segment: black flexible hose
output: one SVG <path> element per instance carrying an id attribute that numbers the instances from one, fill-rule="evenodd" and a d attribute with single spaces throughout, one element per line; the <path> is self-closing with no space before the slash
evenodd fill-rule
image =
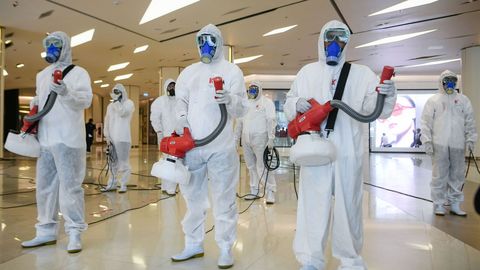
<path id="1" fill-rule="evenodd" d="M 41 120 L 53 107 L 57 97 L 57 93 L 52 91 L 49 95 L 45 104 L 45 105 L 41 111 L 34 115 L 24 117 L 25 120 L 31 123 Z"/>
<path id="2" fill-rule="evenodd" d="M 227 121 L 227 112 L 226 105 L 224 104 L 219 104 L 220 111 L 221 113 L 221 117 L 220 121 L 218 125 L 212 133 L 204 138 L 203 139 L 195 140 L 195 147 L 198 147 L 206 145 L 214 140 L 223 130 L 226 125 Z"/>
<path id="3" fill-rule="evenodd" d="M 280 165 L 280 158 L 278 150 L 274 147 L 270 151 L 269 147 L 266 147 L 263 153 L 263 162 L 265 167 L 268 171 L 272 171 L 278 169 Z M 273 166 L 272 164 L 273 161 Z"/>
<path id="4" fill-rule="evenodd" d="M 378 94 L 376 104 L 375 110 L 370 114 L 368 115 L 363 115 L 357 112 L 345 103 L 340 100 L 331 100 L 330 104 L 331 104 L 332 107 L 340 109 L 353 118 L 359 121 L 364 123 L 368 123 L 376 120 L 381 114 L 383 110 L 385 98 L 386 98 L 386 95 L 382 94 Z"/>

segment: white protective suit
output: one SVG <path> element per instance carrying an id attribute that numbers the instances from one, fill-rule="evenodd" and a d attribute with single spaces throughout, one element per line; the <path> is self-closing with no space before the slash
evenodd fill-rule
<path id="1" fill-rule="evenodd" d="M 209 181 L 213 200 L 213 212 L 215 220 L 215 239 L 220 249 L 230 249 L 236 239 L 236 228 L 238 216 L 236 201 L 236 189 L 239 178 L 239 161 L 235 145 L 233 126 L 233 118 L 244 116 L 247 110 L 246 90 L 242 71 L 234 64 L 230 63 L 224 59 L 223 48 L 223 39 L 220 31 L 216 26 L 209 24 L 203 28 L 197 33 L 197 37 L 203 34 L 210 34 L 216 37 L 217 43 L 217 48 L 211 63 L 207 64 L 200 62 L 193 64 L 184 69 L 179 76 L 176 86 L 176 94 L 177 100 L 176 109 L 177 117 L 187 115 L 188 124 L 194 139 L 202 139 L 211 133 L 219 123 L 221 116 L 219 105 L 215 100 L 215 91 L 212 78 L 220 75 L 224 81 L 224 89 L 230 93 L 231 101 L 227 106 L 228 119 L 225 127 L 219 136 L 212 142 L 204 146 L 195 148 L 188 152 L 185 159 L 186 164 L 192 174 L 188 185 L 179 185 L 187 205 L 187 211 L 182 223 L 186 247 L 204 245 L 206 211 L 209 207 L 208 190 Z"/>
<path id="2" fill-rule="evenodd" d="M 169 79 L 165 81 L 163 89 L 164 89 L 164 95 L 159 97 L 152 103 L 151 107 L 151 111 L 150 120 L 153 127 L 157 134 L 158 142 L 159 146 L 162 138 L 166 136 L 170 136 L 174 132 L 176 125 L 176 116 L 175 112 L 176 98 L 175 96 L 168 96 L 167 92 L 167 88 L 170 83 L 175 83 L 175 80 Z M 162 179 L 161 188 L 169 194 L 175 194 L 176 190 L 177 183 L 168 181 Z"/>
<path id="3" fill-rule="evenodd" d="M 259 87 L 259 91 L 258 96 L 254 99 L 248 99 L 249 108 L 247 113 L 244 117 L 237 119 L 235 131 L 236 142 L 241 138 L 245 161 L 247 167 L 249 171 L 251 194 L 257 194 L 261 175 L 263 183 L 267 173 L 263 160 L 263 154 L 269 140 L 274 140 L 275 136 L 276 119 L 275 106 L 271 99 L 262 95 L 263 90 L 260 82 L 252 82 L 251 85 L 255 85 Z M 267 191 L 276 192 L 276 182 L 273 173 L 268 173 Z"/>
<path id="4" fill-rule="evenodd" d="M 117 156 L 117 161 L 112 167 L 113 175 L 110 175 L 107 187 L 117 186 L 115 182 L 121 174 L 120 182 L 121 186 L 120 191 L 126 191 L 126 186 L 130 176 L 130 167 L 129 160 L 131 144 L 131 135 L 130 126 L 132 115 L 134 111 L 134 104 L 132 100 L 128 99 L 128 95 L 125 87 L 121 84 L 116 84 L 113 89 L 117 89 L 121 91 L 122 97 L 120 101 L 114 101 L 108 105 L 104 121 L 105 124 L 104 129 L 104 135 L 107 140 L 113 143 Z"/>
<path id="5" fill-rule="evenodd" d="M 465 144 L 469 142 L 475 144 L 478 138 L 474 116 L 474 112 L 470 100 L 465 95 L 455 92 L 452 94 L 448 94 L 443 90 L 442 81 L 445 77 L 457 77 L 455 73 L 447 70 L 441 74 L 439 81 L 439 92 L 433 96 L 429 98 L 424 107 L 421 119 L 422 135 L 421 140 L 423 145 L 431 144 L 433 147 L 431 194 L 434 205 L 442 205 L 446 202 L 455 203 L 463 202 L 464 196 L 461 189 L 465 179 Z"/>
<path id="6" fill-rule="evenodd" d="M 333 131 L 328 138 L 335 146 L 337 150 L 337 160 L 330 165 L 301 167 L 296 233 L 293 247 L 298 261 L 305 266 L 312 266 L 318 269 L 324 269 L 326 264 L 324 254 L 331 221 L 333 256 L 340 259 L 342 269 L 366 269 L 360 253 L 363 243 L 362 202 L 362 171 L 365 139 L 362 135 L 363 124 L 350 117 L 342 111 L 339 111 Z M 323 37 L 326 30 L 330 28 L 342 28 L 348 30 L 346 25 L 337 21 L 331 21 L 322 28 L 318 42 L 319 61 L 305 66 L 299 71 L 287 95 L 285 110 L 288 119 L 293 120 L 297 114 L 296 107 L 297 100 L 301 97 L 306 99 L 315 98 L 321 105 L 332 99 L 346 55 L 348 44 L 344 49 L 337 66 L 330 66 L 326 64 L 326 60 Z M 376 103 L 377 95 L 375 89 L 379 82 L 379 78 L 367 67 L 362 65 L 352 64 L 342 100 L 358 112 L 365 114 L 373 112 Z M 381 117 L 386 118 L 391 114 L 396 100 L 396 96 L 385 99 L 385 104 Z M 333 220 L 330 219 L 331 208 L 333 208 Z M 323 131 L 327 121 L 323 121 L 322 126 Z M 334 203 L 331 195 L 335 197 Z"/>
<path id="7" fill-rule="evenodd" d="M 83 232 L 88 227 L 84 220 L 84 192 L 81 186 L 85 176 L 86 160 L 86 138 L 84 123 L 84 110 L 90 106 L 92 98 L 91 82 L 87 71 L 76 65 L 63 80 L 67 90 L 65 95 L 58 95 L 55 104 L 49 113 L 39 121 L 38 136 L 41 147 L 41 152 L 37 162 L 36 189 L 38 220 L 36 227 L 38 236 L 46 237 L 55 236 L 57 232 L 58 214 L 59 207 L 65 221 L 65 230 L 67 234 Z M 62 50 L 58 61 L 50 65 L 37 74 L 36 81 L 36 94 L 38 98 L 39 110 L 42 110 L 49 94 L 54 70 L 63 70 L 72 63 L 70 39 L 64 32 L 55 32 L 50 35 L 54 36 L 63 41 Z"/>

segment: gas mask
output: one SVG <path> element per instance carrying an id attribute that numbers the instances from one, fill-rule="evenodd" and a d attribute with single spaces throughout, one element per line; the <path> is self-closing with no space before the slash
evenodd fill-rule
<path id="1" fill-rule="evenodd" d="M 327 65 L 334 66 L 338 64 L 344 46 L 348 43 L 349 37 L 349 32 L 342 28 L 334 28 L 325 30 L 324 39 L 325 47 L 326 61 Z M 343 43 L 343 48 L 340 43 Z"/>
<path id="2" fill-rule="evenodd" d="M 119 101 L 121 101 L 122 97 L 122 92 L 118 89 L 113 89 L 113 91 L 110 95 L 114 102 Z"/>
<path id="3" fill-rule="evenodd" d="M 168 84 L 167 89 L 167 96 L 172 97 L 176 96 L 175 95 L 175 82 L 170 82 L 172 83 Z"/>
<path id="4" fill-rule="evenodd" d="M 259 93 L 259 87 L 256 85 L 250 85 L 247 91 L 247 95 L 249 99 L 256 99 L 258 97 Z"/>
<path id="5" fill-rule="evenodd" d="M 58 61 L 60 57 L 63 44 L 62 40 L 60 40 L 54 37 L 48 37 L 44 39 L 43 44 L 46 51 L 46 55 L 45 60 L 49 63 L 54 63 Z"/>
<path id="6" fill-rule="evenodd" d="M 197 38 L 197 44 L 200 50 L 201 57 L 200 61 L 206 64 L 207 64 L 211 63 L 212 59 L 214 56 L 216 51 L 217 45 L 216 46 L 217 41 L 215 37 L 209 34 L 204 34 L 206 35 L 202 35 Z"/>
<path id="7" fill-rule="evenodd" d="M 452 76 L 448 77 L 443 78 L 442 83 L 443 88 L 447 94 L 453 94 L 455 91 L 457 80 L 457 78 Z"/>

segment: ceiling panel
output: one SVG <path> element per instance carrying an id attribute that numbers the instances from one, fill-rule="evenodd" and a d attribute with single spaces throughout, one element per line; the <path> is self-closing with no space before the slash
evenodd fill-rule
<path id="1" fill-rule="evenodd" d="M 384 64 L 398 66 L 398 73 L 434 75 L 447 68 L 460 72 L 460 62 L 443 65 L 408 69 L 401 66 L 459 57 L 461 48 L 480 44 L 480 0 L 465 4 L 460 0 L 442 0 L 422 7 L 371 17 L 367 15 L 402 1 L 400 0 L 372 0 L 366 1 L 350 0 L 321 1 L 315 0 L 275 0 L 269 1 L 247 0 L 202 0 L 192 5 L 142 25 L 138 24 L 150 1 L 146 0 L 129 1 L 125 0 L 55 0 L 19 0 L 17 6 L 12 6 L 13 0 L 0 1 L 0 25 L 6 27 L 8 33 L 13 33 L 13 45 L 6 49 L 6 68 L 10 74 L 6 78 L 6 89 L 34 87 L 36 73 L 47 65 L 40 55 L 43 49 L 41 44 L 46 32 L 62 30 L 71 36 L 92 28 L 96 29 L 93 41 L 73 48 L 74 63 L 85 67 L 93 80 L 101 79 L 106 83 L 114 84 L 113 79 L 116 75 L 134 72 L 133 76 L 121 83 L 140 86 L 143 92 L 148 92 L 152 96 L 157 96 L 160 66 L 177 66 L 184 67 L 199 60 L 194 40 L 195 32 L 207 23 L 219 24 L 226 44 L 234 46 L 237 58 L 261 54 L 265 56 L 254 61 L 239 65 L 245 74 L 295 74 L 303 65 L 318 60 L 317 42 L 320 29 L 328 20 L 341 18 L 332 4 L 336 4 L 341 14 L 352 29 L 353 33 L 347 56 L 348 60 L 367 65 L 378 72 Z M 380 38 L 438 28 L 436 32 L 405 41 L 372 47 L 355 49 L 354 47 Z M 283 34 L 267 37 L 261 36 L 272 29 L 294 24 L 299 26 Z M 130 61 L 130 66 L 122 70 L 107 72 L 108 65 Z M 134 47 L 150 45 L 146 52 L 133 54 Z M 94 92 L 105 95 L 111 90 L 94 85 Z M 14 68 L 17 63 L 24 63 L 25 67 L 21 69 Z M 39 19 L 41 15 L 50 12 L 49 16 Z"/>

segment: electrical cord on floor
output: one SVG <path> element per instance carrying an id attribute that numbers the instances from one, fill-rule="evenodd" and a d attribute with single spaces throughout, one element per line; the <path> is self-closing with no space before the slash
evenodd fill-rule
<path id="1" fill-rule="evenodd" d="M 5 176 L 10 178 L 23 179 L 29 180 L 28 182 L 31 184 L 35 185 L 35 181 L 33 178 L 25 177 L 11 176 L 7 174 L 2 174 L 4 173 L 0 174 L 0 175 Z M 0 196 L 12 195 L 17 194 L 27 193 L 34 192 L 35 190 L 35 188 L 32 188 L 32 189 L 24 191 L 20 191 L 4 193 L 0 194 Z"/>
<path id="2" fill-rule="evenodd" d="M 8 209 L 17 208 L 29 206 L 34 205 L 36 205 L 36 201 L 35 203 L 32 203 L 20 205 L 5 207 L 0 207 L 0 209 L 5 210 L 3 209 Z"/>
<path id="3" fill-rule="evenodd" d="M 366 185 L 381 189 L 395 193 L 409 197 L 425 201 L 433 203 L 433 201 L 432 200 L 417 196 L 405 193 L 391 189 L 390 189 L 366 182 L 362 182 Z"/>
<path id="4" fill-rule="evenodd" d="M 107 217 L 103 219 L 95 221 L 88 223 L 88 225 L 92 225 L 107 220 L 125 213 L 131 211 L 141 209 L 153 203 L 157 203 L 164 200 L 169 199 L 176 196 L 170 195 L 166 196 L 168 197 L 162 197 L 155 201 L 150 202 L 146 204 L 142 205 L 138 207 L 130 208 L 123 211 Z"/>
<path id="5" fill-rule="evenodd" d="M 206 231 L 205 234 L 207 234 L 213 231 L 215 227 L 215 225 L 213 225 L 212 228 Z"/>

